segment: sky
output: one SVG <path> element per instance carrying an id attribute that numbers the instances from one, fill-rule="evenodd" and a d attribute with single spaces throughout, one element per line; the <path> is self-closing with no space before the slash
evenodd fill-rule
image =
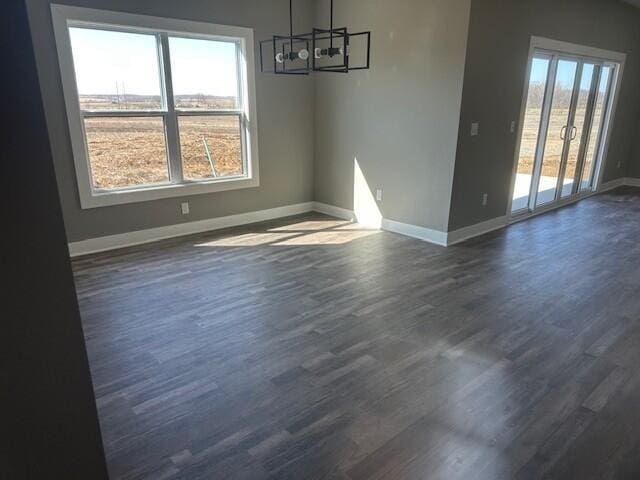
<path id="1" fill-rule="evenodd" d="M 577 67 L 577 63 L 573 61 L 561 60 L 558 63 L 557 77 L 556 82 L 561 84 L 563 88 L 573 89 Z M 530 80 L 531 83 L 546 83 L 550 60 L 541 58 L 533 58 Z M 594 69 L 594 65 L 585 63 L 583 69 L 580 87 L 582 91 L 590 89 Z M 603 77 L 604 81 L 600 82 L 599 90 L 603 93 L 606 89 L 608 76 L 610 70 L 605 68 L 603 72 Z"/>
<path id="2" fill-rule="evenodd" d="M 533 58 L 531 71 L 530 76 L 530 83 L 546 83 L 547 74 L 549 63 L 548 59 Z"/>
<path id="3" fill-rule="evenodd" d="M 577 62 L 572 62 L 561 60 L 558 63 L 556 83 L 558 83 L 564 88 L 573 88 L 577 66 Z M 549 65 L 550 61 L 548 59 L 534 58 L 533 60 L 530 78 L 531 83 L 546 83 Z"/>
<path id="4" fill-rule="evenodd" d="M 116 94 L 116 83 L 121 94 L 123 85 L 127 94 L 150 95 L 160 95 L 160 79 L 156 40 L 153 35 L 118 32 L 85 28 L 70 27 L 70 35 L 79 94 Z M 228 42 L 170 37 L 169 41 L 174 91 L 174 95 L 199 94 L 222 96 L 237 96 L 235 44 Z"/>

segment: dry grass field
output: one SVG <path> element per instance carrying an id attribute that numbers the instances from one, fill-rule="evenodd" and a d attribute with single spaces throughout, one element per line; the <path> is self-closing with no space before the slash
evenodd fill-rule
<path id="1" fill-rule="evenodd" d="M 545 149 L 545 153 L 542 176 L 557 177 L 559 170 L 563 144 L 560 134 L 563 126 L 567 124 L 568 114 L 568 108 L 559 108 L 552 111 Z M 526 113 L 519 159 L 518 174 L 532 174 L 538 133 L 539 121 L 541 113 L 540 109 L 530 109 Z M 572 142 L 567 167 L 566 178 L 574 178 L 579 144 L 584 122 L 585 109 L 578 108 L 574 124 L 578 127 L 577 131 L 576 140 Z M 589 153 L 594 151 L 598 128 L 594 127 L 594 131 L 589 140 Z M 600 116 L 597 112 L 594 118 L 595 125 L 599 125 Z"/>
<path id="2" fill-rule="evenodd" d="M 85 119 L 85 127 L 94 185 L 98 188 L 117 188 L 138 185 L 156 184 L 169 182 L 169 177 L 163 119 L 159 117 L 94 117 Z M 213 158 L 217 177 L 242 175 L 243 171 L 241 148 L 241 137 L 238 117 L 232 116 L 186 116 L 179 119 L 180 139 L 184 175 L 185 179 L 194 180 L 212 178 L 212 171 L 206 152 L 203 139 L 206 141 Z"/>

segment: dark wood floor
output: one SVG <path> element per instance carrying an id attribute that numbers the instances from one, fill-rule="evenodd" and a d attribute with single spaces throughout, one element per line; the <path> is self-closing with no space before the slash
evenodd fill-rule
<path id="1" fill-rule="evenodd" d="M 640 193 L 621 189 L 446 250 L 392 233 L 365 231 L 319 214 L 77 259 L 74 266 L 108 462 L 112 478 L 189 479 L 469 479 L 552 478 L 575 479 L 640 478 Z"/>

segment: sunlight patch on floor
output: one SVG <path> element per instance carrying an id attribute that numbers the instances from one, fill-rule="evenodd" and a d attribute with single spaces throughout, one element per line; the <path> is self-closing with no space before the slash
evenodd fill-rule
<path id="1" fill-rule="evenodd" d="M 335 230 L 333 231 L 325 231 L 306 234 L 275 243 L 274 245 L 279 246 L 310 245 L 336 245 L 348 243 L 355 240 L 378 234 L 380 232 L 376 230 L 361 230 L 353 231 L 345 230 L 339 231 Z"/>
<path id="2" fill-rule="evenodd" d="M 194 245 L 200 247 L 224 247 L 247 246 L 258 246 L 270 244 L 274 242 L 280 241 L 297 235 L 297 233 L 285 232 L 280 233 L 272 232 L 259 232 L 255 233 L 251 233 L 217 239 L 209 242 L 205 242 Z"/>
<path id="3" fill-rule="evenodd" d="M 310 220 L 272 228 L 265 232 L 253 232 L 220 238 L 195 244 L 196 247 L 252 247 L 269 245 L 276 246 L 317 245 L 339 245 L 380 233 L 377 229 L 366 228 L 359 224 L 341 220 L 329 219 L 325 220 Z"/>
<path id="4" fill-rule="evenodd" d="M 328 220 L 311 220 L 278 227 L 272 228 L 267 231 L 272 232 L 309 231 L 324 230 L 332 228 L 337 228 L 351 225 L 352 222 L 341 220 L 326 219 Z"/>

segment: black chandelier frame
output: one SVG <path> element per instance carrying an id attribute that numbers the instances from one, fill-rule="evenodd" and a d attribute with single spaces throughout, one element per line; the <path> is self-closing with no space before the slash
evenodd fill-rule
<path id="1" fill-rule="evenodd" d="M 283 75 L 308 75 L 312 72 L 348 73 L 354 70 L 365 70 L 370 68 L 371 31 L 365 31 L 354 33 L 349 33 L 347 27 L 333 28 L 333 0 L 330 1 L 330 29 L 313 28 L 311 32 L 302 34 L 293 34 L 293 0 L 290 0 L 289 10 L 290 30 L 289 35 L 275 35 L 271 38 L 259 42 L 261 72 Z M 363 36 L 366 44 L 365 63 L 357 65 L 352 65 L 350 51 L 351 39 Z M 323 53 L 321 58 L 341 58 L 341 62 L 322 65 L 315 53 L 319 51 Z M 304 60 L 297 55 L 303 48 L 309 54 Z M 270 46 L 273 53 L 270 59 L 266 51 Z M 277 55 L 281 55 L 282 61 L 278 62 Z M 328 42 L 328 48 L 320 48 Z"/>

